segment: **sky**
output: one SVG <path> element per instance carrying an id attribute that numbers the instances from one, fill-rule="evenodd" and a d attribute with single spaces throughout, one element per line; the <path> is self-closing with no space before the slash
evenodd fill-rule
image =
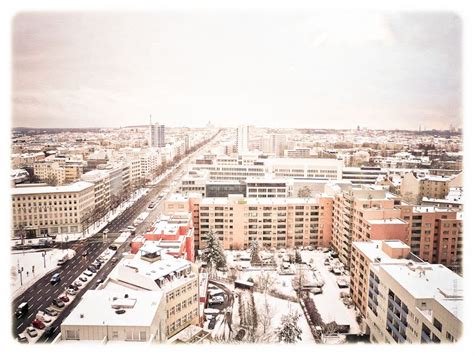
<path id="1" fill-rule="evenodd" d="M 233 126 L 247 124 L 263 127 L 328 128 L 354 128 L 358 126 L 379 129 L 448 129 L 450 125 L 462 127 L 462 20 L 456 14 L 448 12 L 424 12 L 322 11 L 285 13 L 276 11 L 194 11 L 124 12 L 19 13 L 12 21 L 12 101 L 13 127 L 112 127 L 147 124 L 152 114 L 152 120 L 170 126 L 202 127 L 209 121 L 218 126 Z"/>

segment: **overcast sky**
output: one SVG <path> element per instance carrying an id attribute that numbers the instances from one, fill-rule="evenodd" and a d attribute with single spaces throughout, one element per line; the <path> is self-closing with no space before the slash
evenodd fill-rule
<path id="1" fill-rule="evenodd" d="M 401 129 L 435 128 L 446 129 L 451 124 L 461 127 L 461 63 L 461 20 L 452 13 L 422 13 L 316 12 L 312 13 L 242 12 L 207 12 L 190 11 L 170 13 L 53 13 L 22 13 L 13 20 L 13 126 L 44 127 L 115 127 L 148 123 L 150 113 L 153 119 L 170 126 L 203 126 L 209 121 L 220 126 L 243 124 L 273 127 L 354 128 L 358 125 L 373 128 Z"/>

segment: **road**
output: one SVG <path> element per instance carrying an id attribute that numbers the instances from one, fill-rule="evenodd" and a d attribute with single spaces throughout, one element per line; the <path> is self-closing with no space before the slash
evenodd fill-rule
<path id="1" fill-rule="evenodd" d="M 12 302 L 12 329 L 15 337 L 29 327 L 38 312 L 50 306 L 53 299 L 64 293 L 66 287 L 75 281 L 83 272 L 115 239 L 119 230 L 133 223 L 134 219 L 142 212 L 146 210 L 150 202 L 156 199 L 158 194 L 168 185 L 170 181 L 175 181 L 184 168 L 186 163 L 214 140 L 182 160 L 166 178 L 152 188 L 119 216 L 112 221 L 95 235 L 85 240 L 64 243 L 64 248 L 70 248 L 76 251 L 75 257 L 68 261 L 61 267 L 45 275 Z M 74 300 L 67 304 L 58 317 L 50 326 L 56 329 L 50 337 L 41 336 L 38 342 L 51 342 L 59 332 L 59 326 L 64 318 L 66 318 L 87 290 L 96 287 L 96 280 L 100 278 L 105 279 L 114 266 L 110 261 L 95 274 L 92 280 L 80 290 Z M 27 301 L 29 305 L 29 309 L 26 315 L 19 319 L 15 317 L 14 313 L 20 303 Z M 120 259 L 123 253 L 130 249 L 131 236 L 119 249 L 115 256 Z M 61 281 L 54 286 L 50 284 L 51 275 L 59 271 L 61 275 Z M 141 233 L 146 230 L 148 226 L 147 222 L 148 219 L 137 227 L 137 233 Z M 151 217 L 159 214 L 163 207 L 161 201 L 157 205 Z M 105 228 L 109 229 L 110 236 L 104 241 L 101 233 Z M 82 257 L 83 251 L 88 251 L 88 257 Z"/>

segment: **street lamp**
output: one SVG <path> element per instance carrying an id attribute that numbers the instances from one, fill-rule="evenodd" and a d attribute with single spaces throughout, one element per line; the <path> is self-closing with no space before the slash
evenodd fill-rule
<path id="1" fill-rule="evenodd" d="M 44 262 L 44 268 L 46 268 L 46 260 L 45 262 L 46 253 L 44 250 L 41 255 L 42 255 Z"/>
<path id="2" fill-rule="evenodd" d="M 23 268 L 22 266 L 20 269 L 19 261 L 17 258 L 17 270 L 20 276 L 20 283 L 22 287 L 22 273 L 24 269 Z"/>

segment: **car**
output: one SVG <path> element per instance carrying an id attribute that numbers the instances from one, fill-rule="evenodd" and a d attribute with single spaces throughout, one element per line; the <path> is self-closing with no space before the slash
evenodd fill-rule
<path id="1" fill-rule="evenodd" d="M 81 275 L 78 279 L 83 282 L 87 282 L 88 280 L 86 277 L 82 276 Z"/>
<path id="2" fill-rule="evenodd" d="M 96 273 L 97 271 L 97 270 L 92 264 L 88 266 L 87 269 L 89 271 L 93 273 Z"/>
<path id="3" fill-rule="evenodd" d="M 28 302 L 22 302 L 17 308 L 15 314 L 17 318 L 20 318 L 27 314 L 29 307 Z"/>
<path id="4" fill-rule="evenodd" d="M 40 320 L 38 319 L 34 319 L 32 322 L 32 326 L 37 329 L 43 329 L 45 328 L 45 324 Z"/>
<path id="5" fill-rule="evenodd" d="M 28 338 L 23 334 L 19 334 L 17 338 L 17 341 L 20 343 L 28 343 Z"/>
<path id="6" fill-rule="evenodd" d="M 88 255 L 88 251 L 87 250 L 83 252 L 82 255 L 84 257 Z"/>
<path id="7" fill-rule="evenodd" d="M 46 314 L 53 317 L 58 315 L 59 314 L 56 310 L 51 307 L 47 307 L 44 312 Z"/>
<path id="8" fill-rule="evenodd" d="M 58 297 L 61 301 L 65 302 L 65 303 L 70 301 L 69 297 L 65 294 L 63 294 Z"/>
<path id="9" fill-rule="evenodd" d="M 322 288 L 318 287 L 316 287 L 311 289 L 310 288 L 309 292 L 315 295 L 320 294 L 322 294 L 323 293 Z"/>
<path id="10" fill-rule="evenodd" d="M 50 283 L 52 284 L 50 285 L 55 285 L 60 282 L 61 278 L 60 279 L 60 275 L 59 273 L 55 273 L 51 278 Z"/>
<path id="11" fill-rule="evenodd" d="M 109 232 L 109 229 L 107 228 L 105 229 L 104 229 L 102 233 L 105 234 Z"/>
<path id="12" fill-rule="evenodd" d="M 52 321 L 51 317 L 44 312 L 40 311 L 39 311 L 36 316 L 36 320 L 37 319 L 45 323 L 50 323 Z"/>
<path id="13" fill-rule="evenodd" d="M 212 298 L 208 301 L 209 305 L 221 304 L 224 303 L 224 298 L 221 296 L 216 296 Z"/>
<path id="14" fill-rule="evenodd" d="M 59 308 L 63 308 L 65 305 L 63 301 L 59 299 L 53 299 L 52 302 L 53 305 Z"/>
<path id="15" fill-rule="evenodd" d="M 70 286 L 67 288 L 72 289 L 75 291 L 78 291 L 79 289 L 79 287 L 73 283 L 74 284 L 68 285 Z"/>
<path id="16" fill-rule="evenodd" d="M 72 288 L 68 288 L 66 291 L 66 293 L 72 296 L 76 295 L 77 293 L 77 291 Z"/>
<path id="17" fill-rule="evenodd" d="M 103 283 L 104 281 L 104 279 L 98 279 L 96 282 L 97 285 L 99 285 Z"/>
<path id="18" fill-rule="evenodd" d="M 117 263 L 118 259 L 115 257 L 114 256 L 111 260 L 113 264 Z"/>
<path id="19" fill-rule="evenodd" d="M 88 270 L 84 271 L 83 274 L 84 275 L 89 277 L 93 276 L 93 273 L 89 271 L 89 267 Z"/>
<path id="20" fill-rule="evenodd" d="M 324 262 L 325 267 L 326 266 L 330 265 L 330 263 L 328 259 L 327 258 Z"/>
<path id="21" fill-rule="evenodd" d="M 74 281 L 73 285 L 75 286 L 77 291 L 78 291 L 81 286 L 82 288 L 83 283 L 77 280 L 75 281 Z"/>
<path id="22" fill-rule="evenodd" d="M 127 230 L 133 232 L 137 229 L 135 228 L 137 227 L 130 225 L 128 227 L 127 225 Z"/>
<path id="23" fill-rule="evenodd" d="M 118 249 L 116 245 L 110 245 L 109 248 L 110 250 L 114 250 L 114 251 Z"/>
<path id="24" fill-rule="evenodd" d="M 102 265 L 102 263 L 97 261 L 91 264 L 91 265 L 95 267 L 96 269 L 100 269 L 100 268 Z"/>
<path id="25" fill-rule="evenodd" d="M 216 318 L 213 318 L 213 319 L 209 321 L 208 329 L 214 329 L 215 326 L 217 321 Z"/>
<path id="26" fill-rule="evenodd" d="M 44 331 L 44 335 L 47 337 L 51 336 L 53 334 L 56 327 L 55 327 L 50 326 L 46 327 Z"/>
<path id="27" fill-rule="evenodd" d="M 34 327 L 30 326 L 31 327 L 27 327 L 26 331 L 29 336 L 33 338 L 37 336 L 38 334 L 38 333 Z"/>

